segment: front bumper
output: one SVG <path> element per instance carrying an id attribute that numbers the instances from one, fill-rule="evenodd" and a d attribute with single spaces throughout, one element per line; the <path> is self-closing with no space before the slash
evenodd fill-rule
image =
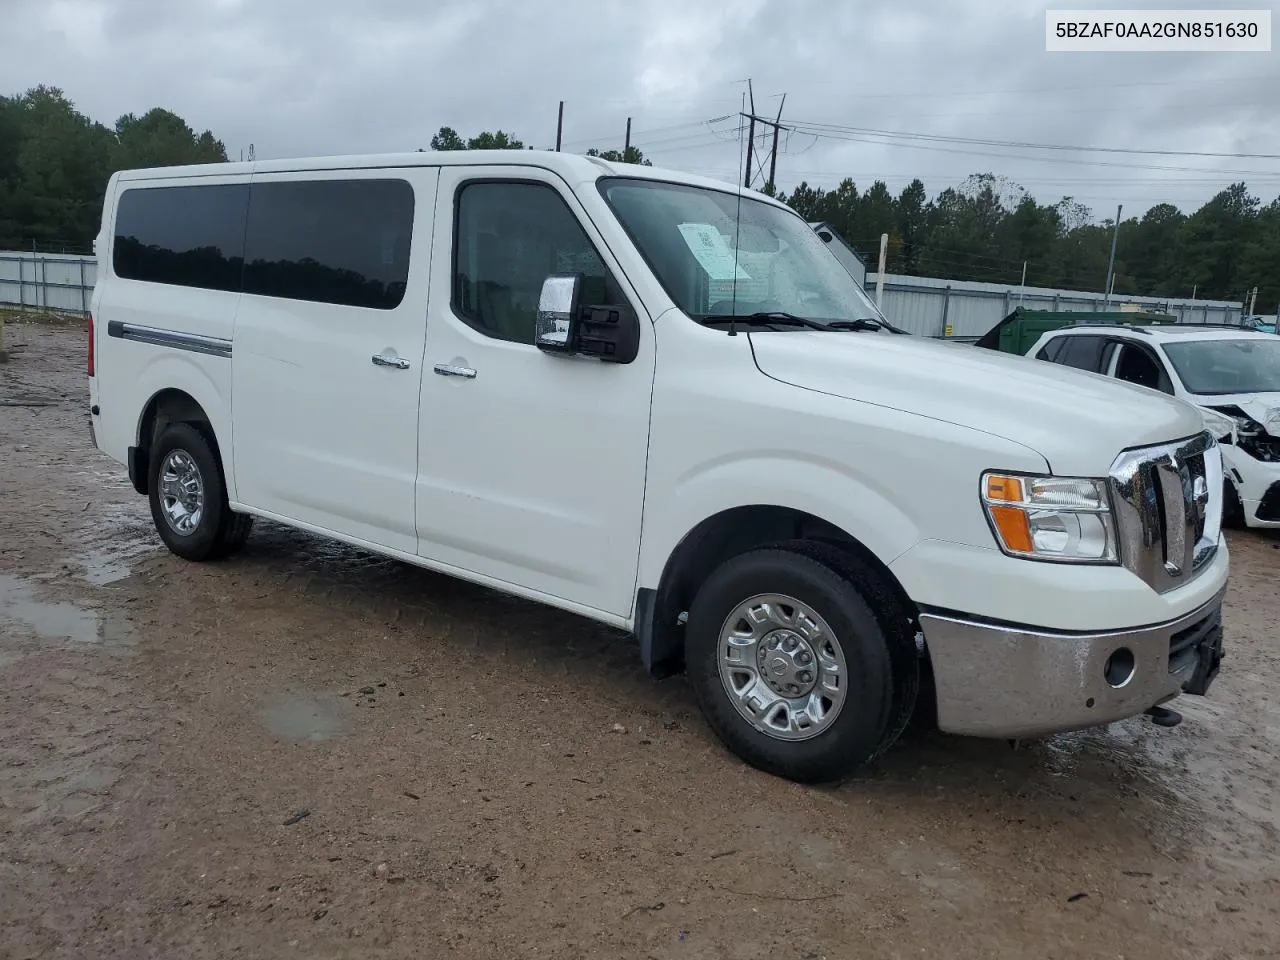
<path id="1" fill-rule="evenodd" d="M 1222 656 L 1221 606 L 1224 590 L 1189 614 L 1159 625 L 1102 633 L 1063 633 L 1013 625 L 1000 625 L 937 612 L 922 613 L 919 621 L 931 659 L 937 695 L 938 726 L 943 732 L 980 737 L 1025 738 L 1090 727 L 1134 716 L 1181 693 L 1204 695 L 1216 676 Z"/>
<path id="2" fill-rule="evenodd" d="M 1280 463 L 1259 461 L 1232 445 L 1222 445 L 1224 469 L 1233 485 L 1240 501 L 1246 526 L 1253 528 L 1280 528 Z"/>

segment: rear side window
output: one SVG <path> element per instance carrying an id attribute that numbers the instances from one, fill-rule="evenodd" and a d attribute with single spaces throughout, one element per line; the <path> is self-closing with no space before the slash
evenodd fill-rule
<path id="1" fill-rule="evenodd" d="M 1095 373 L 1101 370 L 1103 349 L 1106 344 L 1105 338 L 1098 336 L 1073 336 L 1062 338 L 1066 343 L 1056 358 L 1058 363 Z"/>
<path id="2" fill-rule="evenodd" d="M 125 279 L 234 292 L 240 289 L 249 187 L 247 183 L 126 189 L 121 193 L 116 215 L 112 262 L 115 275 Z"/>
<path id="3" fill-rule="evenodd" d="M 396 179 L 288 181 L 254 183 L 249 211 L 245 254 L 244 293 L 383 310 L 395 309 L 402 301 L 407 283 L 414 208 L 414 191 L 407 181 Z"/>
<path id="4" fill-rule="evenodd" d="M 1056 337 L 1049 340 L 1036 354 L 1037 359 L 1055 362 L 1067 338 L 1065 337 Z"/>

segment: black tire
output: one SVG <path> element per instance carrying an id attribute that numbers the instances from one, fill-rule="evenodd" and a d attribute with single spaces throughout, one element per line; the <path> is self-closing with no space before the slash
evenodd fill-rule
<path id="1" fill-rule="evenodd" d="M 889 747 L 909 721 L 919 686 L 919 665 L 905 611 L 874 574 L 852 557 L 829 546 L 812 543 L 790 543 L 754 550 L 726 561 L 705 580 L 692 603 L 686 627 L 686 657 L 689 679 L 705 719 L 726 746 L 747 763 L 763 771 L 800 782 L 827 782 L 845 778 Z M 827 728 L 806 740 L 784 740 L 763 732 L 739 712 L 721 679 L 719 667 L 720 635 L 726 620 L 739 604 L 758 594 L 784 594 L 808 606 L 826 621 L 844 654 L 847 684 L 843 706 Z"/>
<path id="2" fill-rule="evenodd" d="M 237 551 L 244 545 L 252 526 L 252 516 L 234 513 L 229 507 L 223 473 L 209 431 L 188 423 L 175 423 L 167 426 L 156 439 L 150 452 L 148 485 L 150 506 L 154 524 L 160 537 L 171 552 L 190 561 L 200 562 L 224 558 Z M 166 461 L 174 451 L 187 455 L 194 464 L 202 491 L 202 513 L 193 529 L 181 533 L 166 514 L 162 482 Z"/>

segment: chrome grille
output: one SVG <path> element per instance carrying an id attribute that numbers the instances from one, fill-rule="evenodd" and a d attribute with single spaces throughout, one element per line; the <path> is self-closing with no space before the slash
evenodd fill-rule
<path id="1" fill-rule="evenodd" d="M 1174 443 L 1126 451 L 1117 458 L 1110 473 L 1110 486 L 1116 511 L 1121 562 L 1158 592 L 1167 592 L 1192 580 L 1217 552 L 1221 522 L 1223 487 L 1221 455 L 1213 436 L 1207 431 L 1194 437 Z"/>

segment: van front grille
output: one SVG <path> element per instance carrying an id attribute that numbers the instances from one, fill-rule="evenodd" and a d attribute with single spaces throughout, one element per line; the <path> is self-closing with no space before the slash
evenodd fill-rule
<path id="1" fill-rule="evenodd" d="M 1207 431 L 1184 441 L 1127 451 L 1118 456 L 1110 473 L 1110 487 L 1116 512 L 1121 562 L 1158 592 L 1164 593 L 1192 581 L 1217 552 L 1221 522 L 1223 487 L 1221 453 L 1213 436 Z"/>

